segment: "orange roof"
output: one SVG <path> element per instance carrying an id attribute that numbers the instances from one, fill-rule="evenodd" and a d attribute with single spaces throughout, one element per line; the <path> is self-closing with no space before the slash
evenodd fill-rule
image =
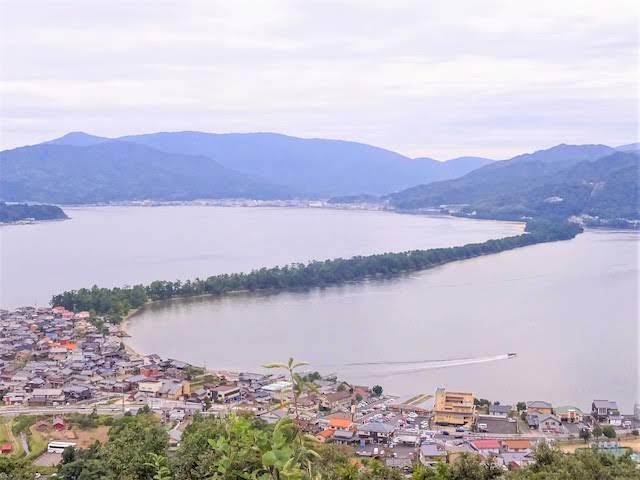
<path id="1" fill-rule="evenodd" d="M 66 341 L 60 343 L 60 346 L 69 350 L 74 350 L 77 348 L 77 344 L 74 342 Z"/>
<path id="2" fill-rule="evenodd" d="M 531 448 L 531 444 L 529 440 L 525 439 L 513 439 L 511 440 L 505 440 L 504 439 L 503 444 L 506 448 L 515 449 L 527 449 Z"/>
<path id="3" fill-rule="evenodd" d="M 318 435 L 324 438 L 329 438 L 333 435 L 334 431 L 330 429 L 326 429 L 322 431 L 318 434 Z"/>
<path id="4" fill-rule="evenodd" d="M 329 427 L 348 429 L 352 427 L 353 426 L 353 422 L 351 420 L 342 418 L 331 418 L 329 421 Z"/>

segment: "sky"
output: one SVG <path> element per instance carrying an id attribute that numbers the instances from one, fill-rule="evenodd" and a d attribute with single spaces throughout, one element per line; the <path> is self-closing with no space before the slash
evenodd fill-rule
<path id="1" fill-rule="evenodd" d="M 1 110 L 0 149 L 42 142 L 76 130 L 110 137 L 158 131 L 198 130 L 219 133 L 269 131 L 304 137 L 333 138 L 365 142 L 414 157 L 427 156 L 440 160 L 468 154 L 500 159 L 562 143 L 602 143 L 614 146 L 639 141 L 638 6 L 634 0 L 534 1 L 457 0 L 377 1 L 212 1 L 64 1 L 0 0 L 0 106 Z"/>

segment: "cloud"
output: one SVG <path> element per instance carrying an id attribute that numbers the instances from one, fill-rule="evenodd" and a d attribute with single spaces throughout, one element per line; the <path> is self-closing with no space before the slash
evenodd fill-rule
<path id="1" fill-rule="evenodd" d="M 155 130 L 274 131 L 303 136 L 327 136 L 368 142 L 411 155 L 444 158 L 468 153 L 499 158 L 561 142 L 622 144 L 636 140 L 638 129 L 638 12 L 634 2 L 614 1 L 603 7 L 601 2 L 414 1 L 410 2 L 296 2 L 267 0 L 259 2 L 59 2 L 2 2 L 2 144 L 4 148 L 38 142 L 76 129 L 109 136 Z"/>

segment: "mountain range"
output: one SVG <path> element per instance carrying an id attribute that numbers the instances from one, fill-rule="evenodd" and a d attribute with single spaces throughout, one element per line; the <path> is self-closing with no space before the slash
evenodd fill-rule
<path id="1" fill-rule="evenodd" d="M 518 156 L 506 161 L 496 162 L 477 169 L 457 179 L 416 186 L 390 195 L 387 199 L 395 208 L 405 210 L 429 209 L 444 206 L 481 217 L 515 219 L 530 216 L 557 216 L 586 215 L 604 218 L 640 219 L 640 208 L 638 194 L 638 180 L 640 176 L 640 155 L 636 146 L 628 146 L 618 149 L 602 145 L 566 145 L 562 144 L 549 149 Z"/>
<path id="2" fill-rule="evenodd" d="M 492 161 L 484 158 L 467 157 L 441 162 L 428 158 L 412 159 L 391 151 L 360 143 L 320 139 L 305 139 L 270 133 L 218 134 L 195 132 L 158 133 L 109 139 L 78 132 L 74 132 L 45 143 L 0 152 L 0 167 L 3 173 L 0 183 L 1 198 L 10 201 L 38 201 L 70 204 L 144 199 L 167 200 L 187 200 L 201 198 L 250 198 L 263 199 L 303 197 L 314 198 L 365 193 L 381 195 L 422 183 L 457 177 Z"/>
<path id="3" fill-rule="evenodd" d="M 414 210 L 438 208 L 442 205 L 458 205 L 464 212 L 494 218 L 516 218 L 543 213 L 560 215 L 584 213 L 637 218 L 638 158 L 640 143 L 613 148 L 605 145 L 562 145 L 501 161 L 477 157 L 461 157 L 442 162 L 426 157 L 413 159 L 388 150 L 360 143 L 325 139 L 306 139 L 271 133 L 217 134 L 197 132 L 169 132 L 109 138 L 73 132 L 55 140 L 0 152 L 0 200 L 75 204 L 149 199 L 169 201 L 208 198 L 236 198 L 275 199 L 335 197 L 347 201 L 385 201 L 397 209 Z"/>

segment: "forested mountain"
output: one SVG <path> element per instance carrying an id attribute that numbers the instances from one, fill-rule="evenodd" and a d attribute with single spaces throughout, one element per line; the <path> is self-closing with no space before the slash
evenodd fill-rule
<path id="1" fill-rule="evenodd" d="M 121 140 L 144 144 L 160 150 L 168 152 L 207 156 L 214 159 L 225 167 L 285 185 L 309 195 L 324 196 L 361 194 L 386 194 L 417 184 L 452 178 L 462 175 L 490 161 L 486 159 L 456 160 L 451 163 L 425 158 L 412 159 L 391 151 L 361 143 L 326 139 L 306 139 L 271 133 L 217 134 L 197 132 L 172 132 L 122 137 Z"/>
<path id="2" fill-rule="evenodd" d="M 320 139 L 304 139 L 271 133 L 215 134 L 196 132 L 159 133 L 110 139 L 73 131 L 60 138 L 38 145 L 0 152 L 0 167 L 3 171 L 0 189 L 2 199 L 74 203 L 84 203 L 144 199 L 169 200 L 186 200 L 198 198 L 250 198 L 261 199 L 301 197 L 308 198 L 361 194 L 386 194 L 412 185 L 457 177 L 491 161 L 475 157 L 465 157 L 445 162 L 428 159 L 411 159 L 394 152 L 360 143 Z"/>
<path id="3" fill-rule="evenodd" d="M 638 185 L 640 157 L 637 153 L 619 152 L 609 147 L 597 145 L 573 146 L 562 145 L 529 155 L 522 155 L 507 161 L 493 163 L 472 172 L 458 179 L 418 186 L 389 196 L 391 204 L 400 209 L 416 209 L 437 207 L 441 205 L 465 205 L 464 212 L 494 218 L 519 218 L 523 216 L 550 215 L 564 216 L 578 214 L 584 214 L 606 218 L 639 218 Z"/>
<path id="4" fill-rule="evenodd" d="M 62 209 L 56 206 L 50 205 L 8 204 L 4 202 L 0 202 L 0 223 L 16 222 L 22 220 L 28 219 L 41 220 L 45 220 L 64 219 L 68 218 Z"/>
<path id="5" fill-rule="evenodd" d="M 252 198 L 287 198 L 293 194 L 289 189 L 227 169 L 210 158 L 162 152 L 143 145 L 117 141 L 108 141 L 85 146 L 60 145 L 48 143 L 0 152 L 0 195 L 4 201 L 28 201 L 73 204 L 143 199 L 170 200 L 187 200 L 201 198 L 245 197 Z"/>

